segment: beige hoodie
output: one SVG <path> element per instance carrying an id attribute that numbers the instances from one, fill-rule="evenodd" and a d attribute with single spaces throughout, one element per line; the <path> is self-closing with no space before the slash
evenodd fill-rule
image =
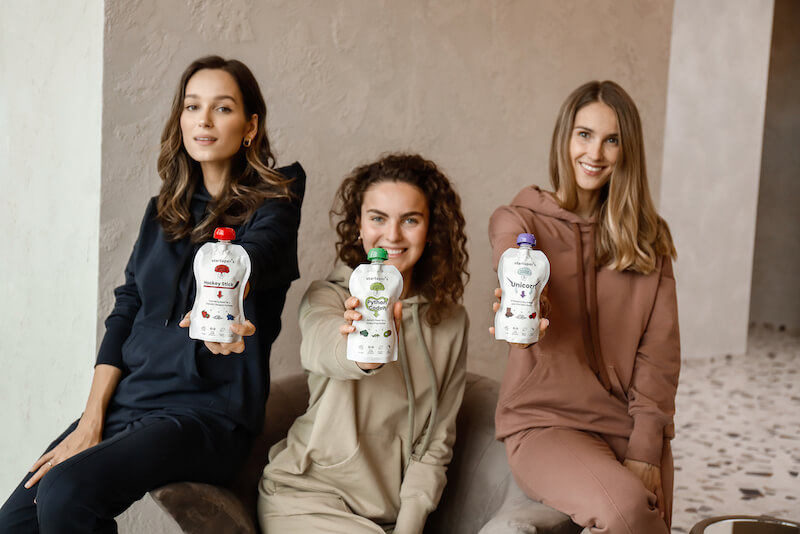
<path id="1" fill-rule="evenodd" d="M 503 251 L 515 245 L 517 235 L 523 232 L 534 233 L 538 247 L 547 255 L 551 265 L 551 275 L 546 289 L 551 303 L 550 326 L 540 342 L 528 349 L 511 348 L 496 414 L 496 432 L 499 439 L 532 427 L 562 426 L 629 438 L 627 458 L 659 465 L 664 438 L 673 438 L 674 403 L 680 366 L 679 335 L 675 283 L 670 258 L 659 258 L 655 271 L 647 275 L 615 271 L 596 264 L 594 255 L 595 219 L 586 220 L 558 206 L 552 195 L 534 186 L 523 189 L 509 205 L 498 208 L 491 218 L 489 230 L 495 268 Z"/>
<path id="2" fill-rule="evenodd" d="M 343 322 L 344 302 L 350 295 L 347 285 L 352 269 L 339 265 L 325 281 L 314 281 L 300 304 L 299 320 L 302 336 L 301 361 L 308 374 L 310 397 L 308 411 L 295 421 L 286 438 L 271 448 L 260 491 L 269 493 L 280 492 L 281 487 L 338 494 L 353 512 L 382 525 L 396 523 L 394 534 L 421 533 L 428 515 L 437 505 L 446 481 L 445 473 L 455 439 L 455 424 L 465 385 L 468 320 L 465 309 L 460 305 L 438 325 L 431 327 L 423 319 L 427 304 L 420 296 L 404 299 L 399 359 L 375 371 L 365 372 L 346 358 L 346 337 L 338 332 Z M 425 447 L 426 433 L 434 409 L 437 414 Z"/>

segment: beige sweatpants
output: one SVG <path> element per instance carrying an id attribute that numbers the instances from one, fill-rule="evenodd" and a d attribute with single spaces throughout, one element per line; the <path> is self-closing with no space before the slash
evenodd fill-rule
<path id="1" fill-rule="evenodd" d="M 258 515 L 262 531 L 266 534 L 304 534 L 317 532 L 335 534 L 381 534 L 392 533 L 393 526 L 382 527 L 366 518 L 354 514 L 340 497 L 331 493 L 296 491 L 281 487 L 280 492 L 264 491 L 263 485 L 258 504 Z"/>
<path id="2" fill-rule="evenodd" d="M 647 490 L 640 479 L 621 463 L 627 449 L 627 439 L 558 427 L 529 429 L 505 439 L 505 444 L 512 472 L 520 488 L 530 497 L 571 516 L 574 522 L 589 529 L 593 534 L 668 534 L 671 515 L 673 476 L 673 465 L 669 443 L 665 442 L 661 465 L 663 491 L 667 512 L 664 520 L 655 506 L 656 495 Z"/>

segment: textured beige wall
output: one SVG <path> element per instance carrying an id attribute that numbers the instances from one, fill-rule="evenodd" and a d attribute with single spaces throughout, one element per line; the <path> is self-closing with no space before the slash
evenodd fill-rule
<path id="1" fill-rule="evenodd" d="M 465 298 L 472 318 L 470 369 L 495 377 L 501 376 L 507 349 L 487 336 L 495 276 L 490 265 L 487 224 L 490 213 L 528 183 L 547 184 L 546 166 L 550 135 L 558 106 L 572 88 L 592 78 L 614 79 L 627 88 L 641 108 L 654 193 L 658 191 L 664 122 L 672 1 L 613 0 L 548 2 L 467 0 L 349 1 L 289 0 L 208 2 L 190 0 L 175 2 L 107 0 L 103 145 L 103 187 L 98 318 L 103 319 L 112 305 L 112 288 L 119 283 L 147 197 L 157 191 L 159 182 L 154 168 L 160 131 L 179 72 L 194 58 L 210 52 L 242 59 L 256 72 L 270 110 L 268 125 L 281 163 L 300 160 L 310 175 L 300 234 L 301 279 L 293 285 L 285 308 L 283 331 L 274 349 L 272 366 L 275 376 L 298 371 L 296 310 L 299 298 L 312 279 L 323 277 L 332 265 L 334 239 L 326 216 L 336 187 L 348 171 L 388 150 L 415 150 L 437 161 L 453 179 L 463 199 L 470 245 L 472 279 Z"/>
<path id="2" fill-rule="evenodd" d="M 100 193 L 100 150 L 102 95 L 102 4 L 99 0 L 47 1 L 3 0 L 0 12 L 0 209 L 0 227 L 4 231 L 0 268 L 3 307 L 0 317 L 0 505 L 50 441 L 78 416 L 86 401 L 94 356 L 98 257 L 97 248 Z"/>
<path id="3" fill-rule="evenodd" d="M 727 353 L 743 353 L 746 349 L 757 200 L 773 6 L 773 0 L 753 0 L 732 5 L 728 0 L 676 0 L 673 20 L 661 193 L 662 213 L 670 224 L 679 256 L 675 268 L 677 282 L 683 357 L 709 356 Z"/>
<path id="4" fill-rule="evenodd" d="M 800 2 L 793 0 L 775 0 L 775 8 L 766 105 L 766 111 L 753 269 L 750 320 L 800 330 L 800 228 L 798 206 L 800 202 L 800 152 L 797 138 L 800 131 L 800 35 L 796 27 L 800 17 Z"/>

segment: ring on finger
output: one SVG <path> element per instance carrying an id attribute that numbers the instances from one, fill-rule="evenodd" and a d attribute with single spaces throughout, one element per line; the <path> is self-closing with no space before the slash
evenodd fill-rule
<path id="1" fill-rule="evenodd" d="M 48 466 L 52 468 L 53 466 L 53 465 L 52 461 L 48 461 L 47 464 Z"/>

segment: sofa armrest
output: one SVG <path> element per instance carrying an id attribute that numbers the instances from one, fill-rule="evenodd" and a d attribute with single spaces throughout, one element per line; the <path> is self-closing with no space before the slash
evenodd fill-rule
<path id="1" fill-rule="evenodd" d="M 504 445 L 495 439 L 494 417 L 500 385 L 494 380 L 468 372 L 463 402 L 458 415 L 456 437 L 452 460 L 447 472 L 447 483 L 438 507 L 429 517 L 425 529 L 425 534 L 442 534 L 452 532 L 464 534 L 486 534 L 543 533 L 566 534 L 580 531 L 566 515 L 528 498 L 516 485 L 510 471 Z"/>
<path id="2" fill-rule="evenodd" d="M 180 482 L 163 486 L 150 492 L 151 497 L 159 506 L 176 521 L 184 533 L 191 534 L 199 534 L 211 532 L 222 534 L 257 534 L 250 514 L 235 495 L 229 490 L 208 484 L 188 482 Z"/>
<path id="3" fill-rule="evenodd" d="M 484 525 L 478 534 L 576 534 L 581 532 L 582 528 L 572 522 L 567 515 L 541 503 L 529 498 L 520 490 L 510 473 L 504 502 L 490 520 Z"/>

